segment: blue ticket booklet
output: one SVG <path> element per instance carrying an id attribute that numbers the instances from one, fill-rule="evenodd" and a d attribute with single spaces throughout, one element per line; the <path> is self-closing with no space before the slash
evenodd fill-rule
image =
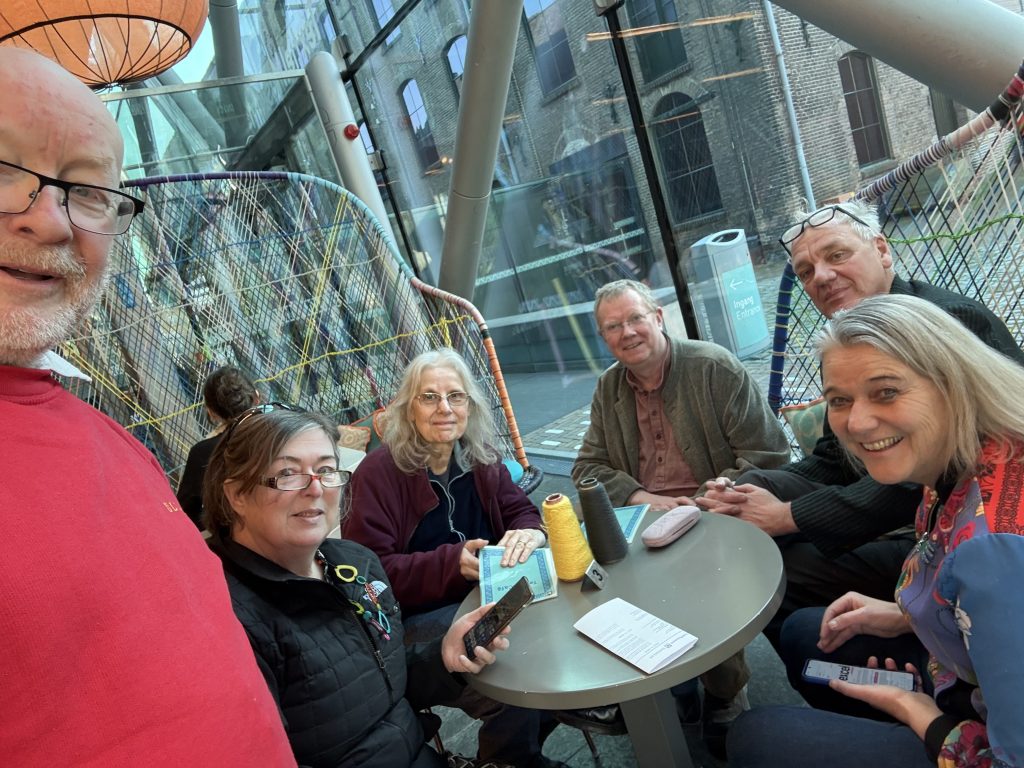
<path id="1" fill-rule="evenodd" d="M 650 506 L 650 504 L 643 504 L 614 508 L 615 514 L 624 533 L 627 543 L 632 543 L 639 527 Z M 585 535 L 586 531 L 585 525 L 581 525 Z"/>
<path id="2" fill-rule="evenodd" d="M 534 550 L 527 562 L 504 568 L 500 563 L 505 547 L 489 546 L 479 549 L 481 605 L 498 601 L 522 576 L 526 576 L 534 595 L 532 603 L 557 596 L 557 578 L 550 548 L 544 547 Z"/>

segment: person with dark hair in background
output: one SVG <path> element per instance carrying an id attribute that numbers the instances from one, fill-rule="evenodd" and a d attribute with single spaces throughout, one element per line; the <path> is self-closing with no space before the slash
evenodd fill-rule
<path id="1" fill-rule="evenodd" d="M 214 427 L 210 436 L 197 443 L 190 449 L 176 494 L 179 504 L 196 526 L 202 531 L 202 505 L 203 479 L 206 467 L 226 425 L 236 416 L 260 402 L 260 394 L 252 380 L 238 368 L 233 366 L 222 366 L 209 375 L 204 384 L 203 393 L 206 412 Z"/>
<path id="2" fill-rule="evenodd" d="M 231 423 L 211 457 L 204 487 L 205 522 L 211 534 L 211 548 L 222 558 L 235 611 L 247 632 L 261 669 L 280 710 L 298 763 L 313 768 L 441 768 L 445 760 L 426 745 L 417 710 L 454 695 L 465 686 L 458 673 L 475 673 L 496 659 L 491 651 L 507 649 L 508 640 L 500 636 L 487 649 L 476 647 L 475 660 L 468 659 L 462 637 L 490 606 L 483 606 L 450 623 L 442 637 L 406 647 L 399 604 L 376 554 L 355 542 L 326 537 L 339 523 L 343 494 L 350 473 L 338 468 L 337 426 L 324 415 L 299 411 L 277 403 L 252 407 Z"/>

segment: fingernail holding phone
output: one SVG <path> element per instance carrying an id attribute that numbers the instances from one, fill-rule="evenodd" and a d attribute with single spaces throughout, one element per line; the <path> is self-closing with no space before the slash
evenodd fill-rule
<path id="1" fill-rule="evenodd" d="M 486 648 L 501 632 L 533 599 L 533 592 L 526 577 L 521 577 L 497 603 L 468 630 L 463 639 L 467 657 L 471 660 L 475 660 L 475 648 L 479 646 Z"/>

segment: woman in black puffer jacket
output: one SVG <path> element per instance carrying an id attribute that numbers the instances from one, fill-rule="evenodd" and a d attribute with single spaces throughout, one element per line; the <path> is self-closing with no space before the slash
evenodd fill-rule
<path id="1" fill-rule="evenodd" d="M 466 658 L 461 639 L 483 609 L 457 620 L 442 640 L 405 648 L 400 612 L 377 556 L 359 544 L 326 537 L 338 525 L 340 502 L 348 473 L 338 469 L 335 426 L 325 417 L 275 406 L 259 406 L 239 416 L 225 433 L 208 466 L 203 502 L 214 551 L 222 558 L 235 610 L 248 635 L 259 664 L 278 704 L 299 765 L 318 767 L 431 768 L 445 764 L 438 754 L 425 745 L 416 710 L 450 694 L 463 684 L 458 673 L 475 672 L 495 660 L 491 651 L 508 647 L 503 636 L 489 650 L 477 649 L 475 662 Z"/>

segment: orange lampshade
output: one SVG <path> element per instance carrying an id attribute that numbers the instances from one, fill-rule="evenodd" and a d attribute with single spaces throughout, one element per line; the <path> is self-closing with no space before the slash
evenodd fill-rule
<path id="1" fill-rule="evenodd" d="M 87 84 L 95 88 L 145 79 L 166 70 L 185 57 L 198 38 L 208 14 L 208 0 L 65 0 L 43 3 L 38 0 L 4 0 L 0 5 L 0 43 L 32 49 L 56 61 Z"/>

